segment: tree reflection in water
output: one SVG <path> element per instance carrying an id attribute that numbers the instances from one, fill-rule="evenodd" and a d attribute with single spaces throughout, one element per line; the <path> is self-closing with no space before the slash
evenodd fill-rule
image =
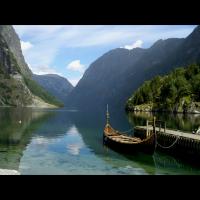
<path id="1" fill-rule="evenodd" d="M 21 158 L 23 156 L 23 152 L 28 144 L 30 143 L 32 136 L 35 130 L 36 130 L 47 120 L 51 117 L 53 113 L 48 113 L 44 111 L 36 112 L 35 112 L 30 108 L 1 108 L 0 111 L 0 168 L 7 169 L 13 169 L 18 170 Z"/>

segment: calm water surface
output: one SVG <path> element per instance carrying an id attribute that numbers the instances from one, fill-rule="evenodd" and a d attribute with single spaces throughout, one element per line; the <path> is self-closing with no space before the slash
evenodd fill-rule
<path id="1" fill-rule="evenodd" d="M 53 110 L 32 109 L 24 108 L 0 108 L 0 168 L 11 169 L 17 170 L 22 174 L 200 174 L 200 169 L 178 160 L 173 157 L 157 152 L 152 156 L 141 154 L 130 157 L 117 153 L 102 145 L 102 135 L 105 122 L 105 113 L 99 113 L 93 112 L 89 113 L 63 109 Z M 111 124 L 117 129 L 124 131 L 129 129 L 137 125 L 144 125 L 147 119 L 153 117 L 149 114 L 135 114 L 125 115 L 125 113 L 111 113 Z M 197 128 L 200 123 L 200 115 L 190 115 L 186 116 L 178 115 L 157 115 L 158 118 L 167 121 L 167 126 L 187 131 Z"/>

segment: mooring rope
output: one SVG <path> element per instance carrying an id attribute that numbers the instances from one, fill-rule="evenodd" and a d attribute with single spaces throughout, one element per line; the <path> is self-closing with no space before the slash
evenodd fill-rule
<path id="1" fill-rule="evenodd" d="M 158 143 L 157 136 L 156 132 L 155 135 L 156 139 L 155 137 L 156 144 L 155 147 L 156 149 L 157 145 L 161 147 L 162 148 L 167 149 L 173 147 L 176 143 L 180 137 L 181 136 L 177 136 L 176 140 L 169 146 L 167 146 L 167 147 L 162 145 Z"/>
<path id="2" fill-rule="evenodd" d="M 167 146 L 167 147 L 162 145 L 158 143 L 157 137 L 157 133 L 155 133 L 155 140 L 156 144 L 155 147 L 156 149 L 157 145 L 161 147 L 162 148 L 167 149 L 173 147 L 176 143 L 180 137 L 181 136 L 177 136 L 176 140 L 169 146 Z M 131 131 L 135 129 L 132 128 L 126 131 L 121 132 L 123 131 L 120 131 L 120 133 L 126 133 Z"/>
<path id="3" fill-rule="evenodd" d="M 120 133 L 126 133 L 131 131 L 135 129 L 132 128 L 126 131 L 121 132 L 123 131 L 120 131 Z"/>

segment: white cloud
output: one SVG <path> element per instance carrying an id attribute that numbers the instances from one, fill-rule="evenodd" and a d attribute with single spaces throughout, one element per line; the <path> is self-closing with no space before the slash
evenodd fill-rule
<path id="1" fill-rule="evenodd" d="M 143 26 L 129 25 L 131 26 L 111 25 L 104 26 L 102 25 L 15 25 L 14 27 L 16 31 L 19 35 L 22 41 L 23 51 L 26 61 L 34 65 L 52 65 L 56 58 L 59 53 L 65 48 L 70 48 L 100 46 L 112 45 L 111 49 L 124 44 L 130 44 L 130 41 L 137 40 L 138 37 L 142 38 L 136 44 L 128 45 L 124 47 L 129 49 L 141 45 L 141 41 L 145 41 L 145 44 L 152 43 L 161 38 L 178 37 L 183 37 L 190 33 L 193 28 L 192 26 L 148 26 L 150 25 Z M 24 42 L 24 38 L 29 41 Z"/>
<path id="2" fill-rule="evenodd" d="M 77 71 L 83 73 L 84 72 L 84 68 L 85 66 L 79 62 L 81 61 L 79 60 L 75 60 L 71 62 L 67 65 L 67 69 L 74 71 Z"/>
<path id="3" fill-rule="evenodd" d="M 135 48 L 140 47 L 142 46 L 143 42 L 142 40 L 137 40 L 137 41 L 130 45 L 125 45 L 123 48 L 130 50 Z"/>
<path id="4" fill-rule="evenodd" d="M 53 68 L 46 65 L 33 66 L 33 65 L 28 64 L 29 68 L 31 69 L 33 73 L 38 75 L 51 74 L 57 74 L 61 76 L 63 75 L 59 73 L 54 69 Z"/>
<path id="5" fill-rule="evenodd" d="M 69 52 L 69 58 L 73 51 L 86 49 L 90 55 L 90 59 L 96 59 L 96 54 L 93 55 L 93 49 L 105 49 L 105 51 L 122 46 L 125 48 L 129 49 L 141 46 L 144 46 L 141 41 L 145 43 L 145 48 L 153 44 L 156 40 L 174 37 L 185 37 L 192 31 L 195 26 L 182 26 L 176 25 L 172 26 L 138 25 L 101 25 L 14 25 L 14 28 L 19 35 L 21 40 L 23 53 L 26 61 L 31 64 L 33 72 L 41 74 L 48 73 L 56 73 L 56 71 L 61 71 L 64 73 L 62 69 L 59 69 L 62 58 L 60 55 L 63 55 L 62 52 Z M 82 74 L 87 67 L 82 64 L 77 62 L 78 65 L 73 66 L 71 70 L 75 70 Z M 71 80 L 73 85 L 79 81 L 79 78 L 74 78 L 69 74 L 68 80 Z M 80 60 L 85 62 L 85 60 L 79 55 Z M 57 68 L 49 67 L 55 65 L 57 66 Z M 136 41 L 133 45 L 132 41 Z M 125 44 L 131 44 L 131 45 L 124 45 Z M 139 37 L 141 40 L 137 40 Z M 70 73 L 75 73 L 71 71 Z"/>
<path id="6" fill-rule="evenodd" d="M 96 30 L 92 33 L 88 33 L 88 36 L 84 35 L 86 36 L 82 38 L 80 37 L 78 42 L 71 44 L 74 47 L 89 47 L 94 46 L 107 45 L 111 44 L 116 43 L 116 44 L 124 40 L 130 39 L 132 36 L 132 32 L 127 31 L 125 30 L 115 29 L 111 28 L 110 31 L 106 30 Z"/>
<path id="7" fill-rule="evenodd" d="M 73 86 L 76 86 L 79 81 L 83 76 L 83 74 L 85 70 L 85 65 L 81 64 L 80 60 L 75 60 L 71 62 L 67 65 L 67 69 L 75 72 L 78 72 L 79 73 L 78 77 L 77 74 L 74 78 L 74 76 L 69 76 L 68 74 L 68 77 L 66 77 Z"/>
<path id="8" fill-rule="evenodd" d="M 33 43 L 32 45 L 28 40 L 28 42 L 20 41 L 21 43 L 21 47 L 23 52 L 24 52 L 32 48 L 33 47 Z"/>

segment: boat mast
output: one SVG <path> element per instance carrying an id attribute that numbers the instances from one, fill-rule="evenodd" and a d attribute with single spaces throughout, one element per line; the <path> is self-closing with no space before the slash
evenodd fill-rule
<path id="1" fill-rule="evenodd" d="M 109 123 L 109 117 L 110 119 L 108 108 L 108 103 L 107 105 L 107 109 L 106 116 L 106 120 L 107 126 Z"/>

